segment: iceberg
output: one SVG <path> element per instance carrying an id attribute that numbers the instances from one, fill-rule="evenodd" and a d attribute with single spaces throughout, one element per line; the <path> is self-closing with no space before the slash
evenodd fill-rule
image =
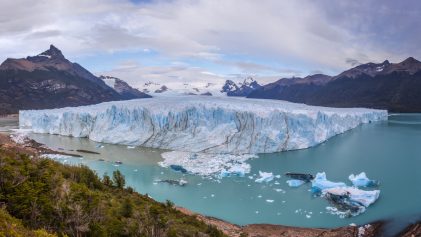
<path id="1" fill-rule="evenodd" d="M 325 171 L 320 173 L 317 173 L 315 178 L 312 181 L 312 192 L 316 193 L 321 192 L 326 189 L 336 188 L 341 187 L 346 187 L 346 184 L 342 182 L 334 182 L 327 180 Z"/>
<path id="2" fill-rule="evenodd" d="M 286 183 L 291 187 L 298 187 L 305 183 L 305 181 L 296 179 L 290 179 L 292 180 L 287 180 Z"/>
<path id="3" fill-rule="evenodd" d="M 271 181 L 275 178 L 274 177 L 273 173 L 269 172 L 265 172 L 259 171 L 259 176 L 261 176 L 254 181 L 258 183 L 266 182 L 266 183 Z"/>
<path id="4" fill-rule="evenodd" d="M 247 155 L 249 154 L 241 155 L 217 154 L 196 153 L 176 151 L 171 151 L 160 154 L 164 160 L 158 163 L 161 167 L 167 167 L 177 171 L 205 176 L 211 176 L 219 178 L 233 176 L 238 176 L 243 177 L 250 172 L 250 165 L 246 163 L 246 160 L 257 157 L 254 155 Z"/>
<path id="5" fill-rule="evenodd" d="M 355 216 L 360 214 L 364 212 L 366 208 L 375 202 L 378 198 L 380 194 L 380 190 L 365 191 L 354 187 L 338 187 L 326 189 L 322 191 L 322 197 L 326 198 L 334 207 L 329 208 L 330 213 L 336 214 L 342 217 Z"/>
<path id="6" fill-rule="evenodd" d="M 360 174 L 356 175 L 352 174 L 349 176 L 349 180 L 353 183 L 353 186 L 358 187 L 373 187 L 378 185 L 378 183 L 377 181 L 368 179 L 365 172 L 361 172 Z"/>
<path id="7" fill-rule="evenodd" d="M 332 108 L 312 106 L 275 100 L 271 100 L 225 97 L 191 96 L 181 96 L 173 97 L 169 96 L 123 101 L 107 102 L 95 105 L 44 110 L 24 110 L 19 112 L 19 124 L 21 128 L 28 128 L 37 133 L 46 133 L 77 137 L 86 137 L 94 141 L 102 143 L 122 144 L 128 146 L 139 146 L 197 153 L 220 154 L 247 154 L 268 153 L 307 148 L 317 145 L 338 134 L 343 133 L 358 126 L 363 123 L 373 122 L 387 119 L 387 111 L 361 108 Z"/>

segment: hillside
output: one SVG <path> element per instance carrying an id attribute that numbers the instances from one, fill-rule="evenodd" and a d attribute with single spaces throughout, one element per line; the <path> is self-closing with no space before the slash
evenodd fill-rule
<path id="1" fill-rule="evenodd" d="M 248 97 L 253 98 L 276 99 L 322 106 L 337 107 L 362 107 L 382 109 L 386 109 L 391 112 L 421 112 L 421 63 L 413 58 L 409 58 L 399 63 L 390 63 L 387 61 L 379 64 L 371 63 L 360 65 L 349 70 L 345 71 L 334 77 L 322 75 L 315 75 L 304 78 L 282 79 L 264 86 L 252 92 Z"/>
<path id="2" fill-rule="evenodd" d="M 116 91 L 108 86 L 100 79 L 95 76 L 77 63 L 73 63 L 66 59 L 60 50 L 51 45 L 49 49 L 42 53 L 35 56 L 18 59 L 6 59 L 0 66 L 0 114 L 16 113 L 22 109 L 37 109 L 56 108 L 70 106 L 76 106 L 100 103 L 101 102 L 126 99 Z"/>
<path id="3" fill-rule="evenodd" d="M 223 236 L 223 234 L 214 227 L 197 220 L 195 216 L 186 215 L 175 209 L 171 202 L 159 203 L 148 197 L 135 192 L 129 187 L 125 187 L 125 178 L 118 172 L 113 173 L 112 177 L 106 176 L 101 178 L 85 166 L 78 167 L 63 165 L 47 159 L 39 158 L 30 148 L 26 149 L 19 147 L 15 149 L 10 147 L 3 139 L 0 151 L 0 202 L 3 209 L 0 209 L 0 236 L 54 236 L 53 234 L 60 236 L 150 236 L 158 237 L 163 236 Z M 35 149 L 37 153 L 41 149 Z"/>

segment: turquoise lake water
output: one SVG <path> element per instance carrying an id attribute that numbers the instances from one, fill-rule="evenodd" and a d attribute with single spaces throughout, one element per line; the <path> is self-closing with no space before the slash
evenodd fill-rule
<path id="1" fill-rule="evenodd" d="M 104 148 L 97 148 L 98 143 L 85 139 L 39 134 L 31 134 L 32 138 L 53 148 L 68 150 L 84 149 L 100 152 L 100 155 L 80 153 L 84 159 L 73 158 L 66 161 L 75 164 L 83 163 L 101 175 L 106 171 L 109 175 L 118 168 L 126 177 L 127 184 L 139 192 L 148 194 L 159 201 L 171 200 L 177 205 L 185 207 L 197 212 L 226 220 L 238 224 L 267 223 L 307 227 L 337 227 L 352 223 L 361 224 L 377 220 L 398 219 L 405 219 L 421 213 L 421 114 L 397 114 L 389 116 L 389 121 L 367 124 L 335 137 L 320 145 L 309 149 L 269 154 L 260 154 L 259 158 L 248 161 L 252 166 L 251 175 L 263 171 L 282 175 L 282 177 L 268 184 L 255 182 L 247 177 L 242 178 L 234 177 L 217 180 L 204 179 L 198 176 L 181 174 L 157 165 L 161 159 L 160 154 L 162 150 L 143 148 L 129 149 L 125 146 L 104 144 Z M 368 177 L 380 181 L 381 197 L 360 216 L 342 219 L 326 212 L 327 201 L 317 197 L 313 197 L 309 191 L 310 183 L 294 189 L 286 185 L 287 178 L 282 174 L 289 172 L 315 173 L 325 171 L 329 180 L 350 183 L 347 176 L 365 171 Z M 159 179 L 180 179 L 188 180 L 188 184 L 183 187 L 155 182 Z M 122 160 L 122 165 L 116 166 L 113 161 Z M 106 161 L 98 161 L 99 157 Z M 271 203 L 265 200 L 274 200 Z"/>

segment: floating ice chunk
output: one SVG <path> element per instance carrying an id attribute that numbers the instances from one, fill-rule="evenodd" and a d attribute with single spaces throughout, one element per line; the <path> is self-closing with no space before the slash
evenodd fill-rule
<path id="1" fill-rule="evenodd" d="M 353 187 L 337 187 L 335 188 L 326 189 L 322 191 L 322 197 L 326 198 L 334 207 L 326 208 L 330 213 L 338 215 L 343 218 L 351 216 L 355 216 L 365 212 L 366 208 L 377 200 L 379 196 L 380 192 L 379 190 L 367 191 L 363 190 Z"/>
<path id="2" fill-rule="evenodd" d="M 349 180 L 352 182 L 355 187 L 371 187 L 379 185 L 377 181 L 368 179 L 365 172 L 361 172 L 360 174 L 356 175 L 352 174 L 349 176 Z"/>
<path id="3" fill-rule="evenodd" d="M 377 200 L 380 194 L 380 190 L 365 191 L 354 187 L 335 187 L 337 188 L 332 188 L 323 190 L 323 194 L 329 193 L 332 194 L 340 196 L 347 195 L 349 196 L 350 200 L 358 203 L 364 206 L 365 207 L 367 207 L 373 203 Z"/>
<path id="4" fill-rule="evenodd" d="M 317 173 L 315 178 L 312 181 L 312 192 L 316 192 L 315 193 L 323 191 L 325 189 L 333 188 L 338 187 L 346 187 L 346 184 L 342 182 L 334 182 L 327 180 L 325 172 L 321 172 L 323 173 Z"/>
<path id="5" fill-rule="evenodd" d="M 305 183 L 304 181 L 295 179 L 290 179 L 292 180 L 287 180 L 286 183 L 291 187 L 298 187 Z"/>
<path id="6" fill-rule="evenodd" d="M 218 154 L 196 153 L 193 154 L 189 152 L 172 151 L 170 152 L 166 152 L 161 154 L 164 160 L 158 164 L 164 167 L 169 167 L 175 169 L 172 167 L 182 167 L 184 172 L 206 176 L 212 176 L 218 178 L 233 176 L 238 176 L 242 177 L 246 174 L 250 172 L 250 165 L 246 162 L 248 159 L 256 157 L 255 155 L 247 155 L 249 154 L 241 155 Z"/>
<path id="7" fill-rule="evenodd" d="M 104 145 L 100 144 L 98 144 L 94 147 L 99 148 L 104 148 Z"/>
<path id="8" fill-rule="evenodd" d="M 308 218 L 311 218 L 311 215 L 308 214 L 307 213 L 306 218 L 310 219 Z"/>
<path id="9" fill-rule="evenodd" d="M 271 199 L 267 199 L 266 202 L 271 203 L 273 203 L 275 201 Z"/>
<path id="10" fill-rule="evenodd" d="M 127 149 L 134 149 L 136 147 L 134 146 L 127 146 Z"/>
<path id="11" fill-rule="evenodd" d="M 265 183 L 272 181 L 274 178 L 274 176 L 272 172 L 265 172 L 259 171 L 259 176 L 261 176 L 254 181 L 258 183 L 267 182 Z"/>

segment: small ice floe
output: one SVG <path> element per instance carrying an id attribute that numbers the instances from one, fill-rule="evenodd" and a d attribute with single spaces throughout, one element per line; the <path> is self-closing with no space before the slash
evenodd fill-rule
<path id="1" fill-rule="evenodd" d="M 135 169 L 132 171 L 137 172 L 138 172 L 138 169 Z"/>
<path id="2" fill-rule="evenodd" d="M 334 182 L 327 180 L 325 172 L 321 172 L 323 173 L 317 173 L 315 178 L 312 181 L 312 192 L 315 193 L 320 193 L 322 190 L 330 188 L 342 187 L 346 187 L 346 184 L 342 182 Z"/>
<path id="3" fill-rule="evenodd" d="M 373 187 L 378 186 L 378 182 L 377 181 L 368 179 L 365 172 L 361 172 L 360 174 L 356 175 L 352 174 L 349 176 L 349 180 L 353 183 L 353 186 L 358 187 Z"/>
<path id="4" fill-rule="evenodd" d="M 296 179 L 290 179 L 292 180 L 287 180 L 286 183 L 291 187 L 298 187 L 305 183 L 304 181 Z"/>
<path id="5" fill-rule="evenodd" d="M 215 197 L 215 195 L 213 194 L 211 194 L 211 197 Z"/>
<path id="6" fill-rule="evenodd" d="M 259 214 L 259 211 L 255 211 L 255 214 Z"/>
<path id="7" fill-rule="evenodd" d="M 262 198 L 262 195 L 259 195 L 256 197 L 261 198 Z"/>
<path id="8" fill-rule="evenodd" d="M 277 192 L 283 192 L 283 189 L 273 189 Z"/>
<path id="9" fill-rule="evenodd" d="M 303 173 L 299 173 L 287 172 L 289 173 L 284 174 L 288 177 L 292 179 L 299 180 L 306 182 L 309 182 L 313 180 L 314 178 L 315 177 L 311 174 Z"/>
<path id="10" fill-rule="evenodd" d="M 157 182 L 162 183 L 166 183 L 172 185 L 180 186 L 184 186 L 189 183 L 187 181 L 182 179 L 176 180 L 169 179 L 165 179 L 163 180 L 157 180 Z"/>
<path id="11" fill-rule="evenodd" d="M 311 218 L 311 215 L 307 214 L 306 213 L 306 217 L 307 219 Z"/>
<path id="12" fill-rule="evenodd" d="M 281 179 L 281 175 L 275 175 L 275 178 L 279 179 L 280 177 Z"/>
<path id="13" fill-rule="evenodd" d="M 336 187 L 332 188 L 326 189 L 322 191 L 322 196 L 330 202 L 333 207 L 329 207 L 328 211 L 333 214 L 339 215 L 341 218 L 359 215 L 365 211 L 367 207 L 374 203 L 378 198 L 380 194 L 379 190 L 366 191 L 353 187 Z"/>
<path id="14" fill-rule="evenodd" d="M 161 155 L 164 161 L 158 163 L 163 167 L 182 167 L 184 172 L 182 173 L 190 173 L 208 177 L 222 178 L 225 177 L 238 176 L 243 177 L 250 172 L 250 165 L 245 162 L 249 159 L 257 157 L 256 155 L 246 154 L 240 155 L 220 154 L 197 153 L 176 151 L 162 153 Z"/>
<path id="15" fill-rule="evenodd" d="M 275 201 L 271 199 L 267 199 L 266 202 L 271 203 L 273 203 Z"/>
<path id="16" fill-rule="evenodd" d="M 98 144 L 94 147 L 99 148 L 104 148 L 104 145 L 100 144 Z"/>
<path id="17" fill-rule="evenodd" d="M 127 149 L 135 149 L 137 147 L 133 146 L 127 146 Z"/>
<path id="18" fill-rule="evenodd" d="M 272 172 L 265 172 L 259 171 L 259 176 L 261 176 L 254 181 L 258 183 L 267 182 L 265 183 L 272 181 L 274 178 L 274 176 Z"/>

